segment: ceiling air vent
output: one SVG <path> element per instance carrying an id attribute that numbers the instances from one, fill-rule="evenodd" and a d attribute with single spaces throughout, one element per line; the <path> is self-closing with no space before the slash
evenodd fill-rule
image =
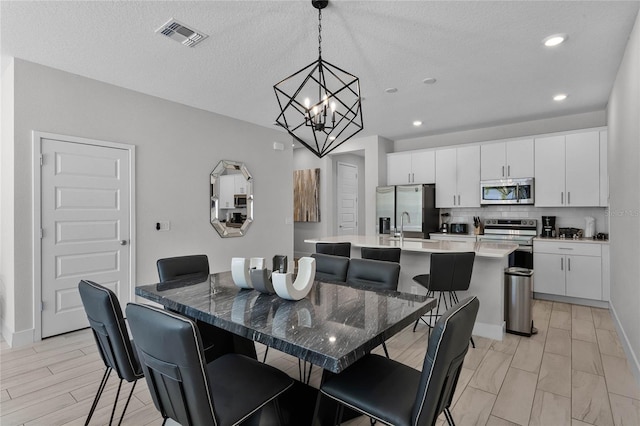
<path id="1" fill-rule="evenodd" d="M 179 42 L 188 47 L 194 47 L 209 36 L 197 30 L 188 27 L 175 19 L 169 19 L 163 26 L 156 30 L 156 32 Z"/>

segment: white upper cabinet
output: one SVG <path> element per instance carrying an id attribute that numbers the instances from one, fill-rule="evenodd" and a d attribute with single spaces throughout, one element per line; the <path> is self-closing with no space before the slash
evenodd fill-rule
<path id="1" fill-rule="evenodd" d="M 565 135 L 540 138 L 535 139 L 535 205 L 541 207 L 575 207 L 600 206 L 600 131 L 590 131 Z"/>
<path id="2" fill-rule="evenodd" d="M 421 184 L 435 183 L 435 154 L 432 149 L 431 151 L 404 152 L 400 153 L 392 153 L 387 155 L 387 185 Z"/>
<path id="3" fill-rule="evenodd" d="M 534 144 L 533 139 L 523 139 L 514 141 L 485 144 L 481 146 L 481 180 L 487 180 L 518 178 L 529 178 L 534 176 Z"/>
<path id="4" fill-rule="evenodd" d="M 435 156 L 436 164 L 436 207 L 440 208 L 459 207 L 480 207 L 479 191 L 480 173 L 480 146 L 469 146 L 464 147 L 436 150 Z"/>
<path id="5" fill-rule="evenodd" d="M 607 130 L 601 130 L 600 133 L 600 203 L 599 205 L 606 208 L 609 204 L 609 192 L 608 169 L 608 153 L 607 149 L 608 143 L 608 134 Z"/>
<path id="6" fill-rule="evenodd" d="M 223 175 L 219 177 L 220 186 L 219 189 L 220 191 L 219 196 L 220 208 L 234 208 L 235 181 L 234 175 Z"/>

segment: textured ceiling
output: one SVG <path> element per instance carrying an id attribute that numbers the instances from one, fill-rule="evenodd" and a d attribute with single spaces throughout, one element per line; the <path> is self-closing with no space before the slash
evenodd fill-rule
<path id="1" fill-rule="evenodd" d="M 323 13 L 323 58 L 360 77 L 365 129 L 360 135 L 376 134 L 397 139 L 604 109 L 640 5 L 639 1 L 495 1 L 332 1 Z M 0 1 L 1 51 L 3 57 L 12 56 L 271 128 L 278 112 L 272 85 L 317 59 L 317 13 L 307 0 L 286 1 L 130 2 L 60 2 L 6 1 Z M 209 39 L 191 49 L 153 32 L 172 17 L 209 35 Z M 541 39 L 553 33 L 568 33 L 569 41 L 554 49 L 543 48 Z M 570 93 L 566 102 L 556 103 L 550 98 L 558 92 Z M 426 77 L 436 77 L 437 83 L 429 86 L 421 83 Z M 397 87 L 397 94 L 384 93 L 387 87 Z M 411 125 L 415 119 L 425 123 L 418 129 Z"/>

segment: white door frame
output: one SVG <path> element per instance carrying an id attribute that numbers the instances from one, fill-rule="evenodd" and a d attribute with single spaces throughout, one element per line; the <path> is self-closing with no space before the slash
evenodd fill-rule
<path id="1" fill-rule="evenodd" d="M 135 145 L 125 144 L 43 132 L 32 130 L 33 160 L 32 168 L 33 174 L 32 182 L 33 208 L 33 254 L 33 309 L 34 341 L 42 341 L 42 314 L 41 310 L 42 296 L 42 286 L 41 265 L 42 259 L 41 252 L 42 248 L 40 232 L 42 227 L 41 214 L 41 167 L 42 139 L 51 139 L 74 143 L 127 150 L 129 154 L 130 196 L 130 239 L 129 272 L 130 300 L 135 300 L 135 254 L 136 250 L 135 215 L 136 210 L 135 205 Z"/>

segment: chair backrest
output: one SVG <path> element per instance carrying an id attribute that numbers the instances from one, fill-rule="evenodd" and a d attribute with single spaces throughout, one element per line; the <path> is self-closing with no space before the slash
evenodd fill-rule
<path id="1" fill-rule="evenodd" d="M 366 247 L 361 247 L 361 259 L 367 259 L 385 261 L 398 263 L 400 262 L 401 250 L 400 248 Z"/>
<path id="2" fill-rule="evenodd" d="M 475 252 L 460 252 L 458 253 L 432 253 L 430 259 L 431 264 L 430 269 L 430 276 L 429 289 L 433 291 L 464 291 L 468 289 L 470 284 L 475 256 Z"/>
<path id="3" fill-rule="evenodd" d="M 393 290 L 397 290 L 400 268 L 400 264 L 384 261 L 354 258 L 350 260 L 347 276 L 347 284 L 362 287 L 368 287 L 374 289 Z"/>
<path id="4" fill-rule="evenodd" d="M 82 302 L 101 356 L 106 366 L 115 370 L 119 377 L 130 382 L 142 377 L 142 370 L 136 354 L 131 342 L 117 297 L 110 289 L 90 281 L 83 280 L 79 282 L 78 287 Z"/>
<path id="5" fill-rule="evenodd" d="M 159 276 L 161 282 L 163 282 L 180 278 L 185 278 L 189 276 L 204 275 L 209 275 L 209 264 L 207 255 L 190 255 L 188 256 L 183 256 L 159 259 L 157 262 L 157 268 Z"/>
<path id="6" fill-rule="evenodd" d="M 318 281 L 323 281 L 346 282 L 350 259 L 346 257 L 316 253 L 310 256 L 316 260 L 316 268 L 315 279 Z"/>
<path id="7" fill-rule="evenodd" d="M 413 407 L 411 425 L 433 425 L 442 411 L 450 406 L 465 356 L 468 350 L 472 332 L 479 306 L 478 298 L 473 296 L 463 300 L 444 313 L 438 321 L 432 331 L 424 361 L 419 388 Z"/>
<path id="8" fill-rule="evenodd" d="M 194 322 L 178 314 L 150 306 L 129 303 L 126 311 L 131 330 L 150 392 L 155 405 L 164 418 L 170 418 L 183 425 L 212 425 L 219 424 L 210 390 L 203 347 L 200 335 Z"/>
<path id="9" fill-rule="evenodd" d="M 316 253 L 326 254 L 333 255 L 337 256 L 350 257 L 351 251 L 351 242 L 339 242 L 337 243 L 316 243 Z"/>

